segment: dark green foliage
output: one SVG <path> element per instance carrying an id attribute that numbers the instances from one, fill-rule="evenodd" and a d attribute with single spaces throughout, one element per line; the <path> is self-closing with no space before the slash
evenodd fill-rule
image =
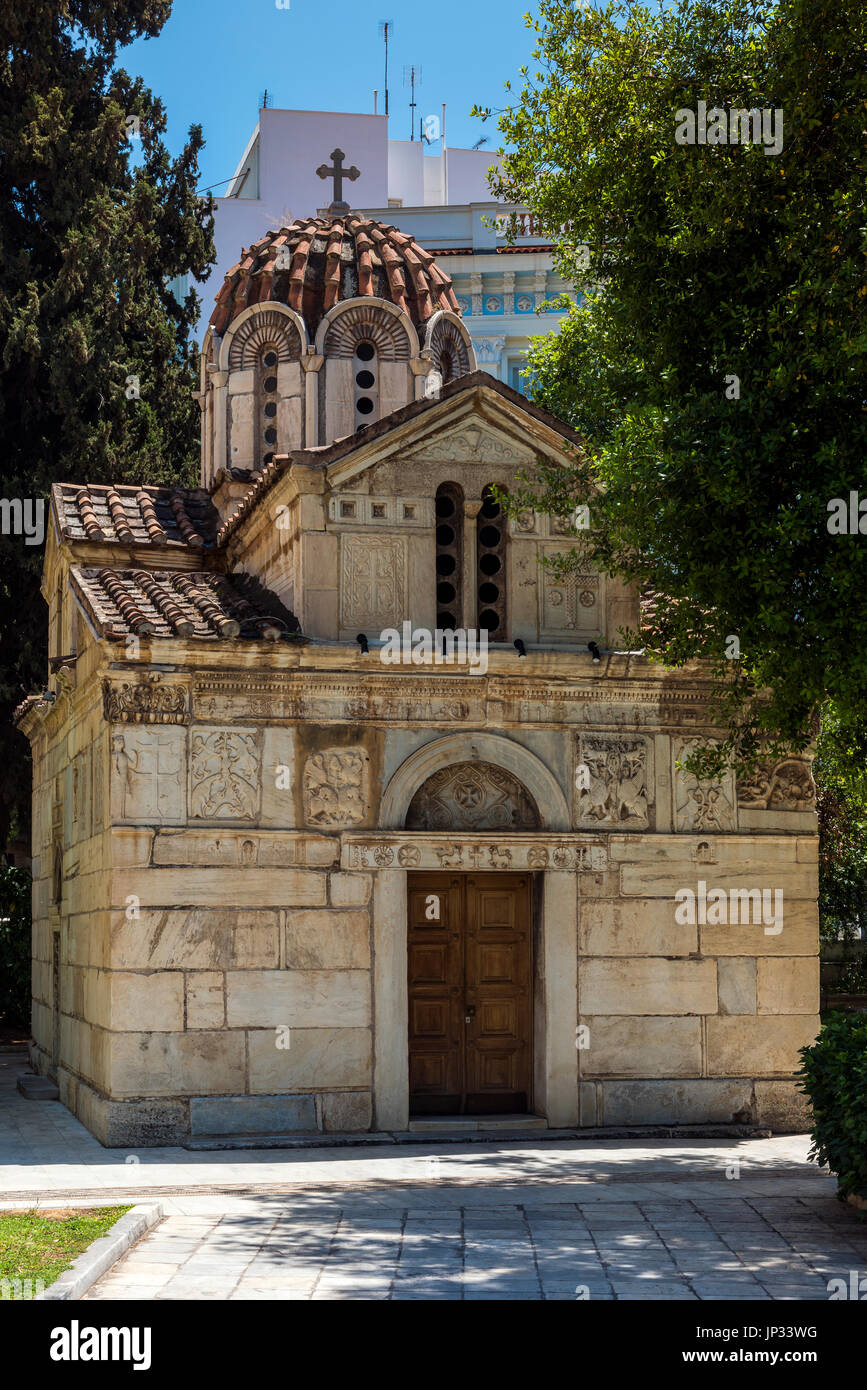
<path id="1" fill-rule="evenodd" d="M 846 728 L 830 704 L 823 712 L 813 769 L 816 782 L 819 835 L 819 894 L 820 928 L 823 939 L 832 941 L 860 936 L 867 923 L 867 728 Z"/>
<path id="2" fill-rule="evenodd" d="M 29 871 L 21 868 L 2 866 L 0 870 L 0 1022 L 29 1027 L 31 990 L 31 876 Z"/>
<path id="3" fill-rule="evenodd" d="M 841 1199 L 851 1194 L 867 1197 L 867 1015 L 834 1011 L 824 1024 L 817 1040 L 812 1046 L 801 1050 L 803 1061 L 801 1089 L 809 1095 L 813 1111 L 812 1148 L 810 1157 L 827 1166 L 838 1177 L 838 1192 Z"/>
<path id="4" fill-rule="evenodd" d="M 534 72 L 524 72 L 520 100 L 500 115 L 499 126 L 513 150 L 495 187 L 505 197 L 528 206 L 561 243 L 558 260 L 568 282 L 596 286 L 582 307 L 573 309 L 559 334 L 537 339 L 529 357 L 536 402 L 573 424 L 589 444 L 571 471 L 543 476 L 540 505 L 566 516 L 579 500 L 592 505 L 585 555 L 600 566 L 667 595 L 641 644 L 672 665 L 699 654 L 714 662 L 729 740 L 720 753 L 749 761 L 764 738 L 777 753 L 804 747 L 825 697 L 833 700 L 841 726 L 861 724 L 867 679 L 867 535 L 830 535 L 828 503 L 857 489 L 867 499 L 867 276 L 866 10 L 860 0 L 684 0 L 657 9 L 619 0 L 593 8 L 540 0 Z M 683 146 L 675 143 L 676 111 L 709 106 L 783 108 L 783 153 L 768 156 L 760 145 Z M 740 399 L 727 399 L 727 376 L 740 378 Z M 731 636 L 739 639 L 740 661 L 725 652 Z M 590 270 L 582 268 L 582 244 L 589 246 Z"/>
<path id="5" fill-rule="evenodd" d="M 169 281 L 187 271 L 200 278 L 213 259 L 211 205 L 194 194 L 202 131 L 194 126 L 181 156 L 172 161 L 163 143 L 165 109 L 139 81 L 115 66 L 117 48 L 140 36 L 158 34 L 170 12 L 170 0 L 120 0 L 111 4 L 74 0 L 4 0 L 0 13 L 0 389 L 3 497 L 45 498 L 53 481 L 193 482 L 200 415 L 192 393 L 198 385 L 190 330 L 198 317 L 194 292 L 180 305 L 168 289 Z M 0 794 L 0 846 L 11 824 L 25 834 L 30 794 L 26 742 L 8 726 L 9 714 L 25 694 L 46 681 L 46 610 L 38 591 L 43 551 L 15 535 L 0 536 L 0 751 L 5 773 Z M 130 140 L 126 122 L 131 115 L 139 120 L 141 140 Z M 127 377 L 139 377 L 139 399 L 129 396 Z"/>

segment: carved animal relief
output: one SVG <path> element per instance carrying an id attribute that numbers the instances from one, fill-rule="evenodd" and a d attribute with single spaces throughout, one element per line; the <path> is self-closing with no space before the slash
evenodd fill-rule
<path id="1" fill-rule="evenodd" d="M 308 824 L 327 826 L 348 826 L 360 823 L 365 818 L 367 797 L 367 755 L 360 749 L 330 749 L 311 755 L 307 760 L 304 771 L 303 792 L 305 817 Z"/>
<path id="2" fill-rule="evenodd" d="M 810 760 L 803 758 L 789 758 L 774 764 L 766 763 L 757 768 L 752 776 L 738 783 L 737 792 L 739 806 L 751 809 L 768 809 L 798 811 L 815 810 L 816 789 L 812 778 Z"/>
<path id="3" fill-rule="evenodd" d="M 516 830 L 537 828 L 540 822 L 537 808 L 524 787 L 516 778 L 503 769 L 484 762 L 468 762 L 439 770 L 418 789 L 410 805 L 406 820 L 406 829 L 452 830 L 469 829 L 505 829 Z"/>
<path id="4" fill-rule="evenodd" d="M 648 774 L 646 741 L 641 738 L 620 737 L 613 735 L 583 736 L 579 741 L 579 771 L 582 775 L 576 779 L 579 821 L 588 825 L 601 824 L 624 828 L 648 828 L 648 804 L 652 796 L 652 779 Z"/>

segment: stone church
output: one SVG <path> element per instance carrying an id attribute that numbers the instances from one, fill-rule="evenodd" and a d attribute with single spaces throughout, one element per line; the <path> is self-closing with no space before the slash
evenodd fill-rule
<path id="1" fill-rule="evenodd" d="M 817 833 L 809 761 L 788 758 L 740 785 L 731 773 L 709 786 L 682 769 L 689 750 L 714 738 L 708 672 L 699 664 L 671 671 L 622 648 L 617 631 L 640 628 L 639 597 L 604 573 L 559 575 L 542 561 L 579 543 L 570 525 L 529 509 L 509 516 L 497 500 L 543 460 L 567 463 L 581 444 L 570 429 L 477 367 L 449 277 L 414 239 L 338 204 L 263 238 L 226 276 L 201 352 L 201 487 L 55 485 L 42 586 L 49 610 L 49 681 L 16 714 L 34 752 L 33 1066 L 56 1079 L 62 1100 L 108 1147 L 406 1129 L 414 1123 L 523 1116 L 552 1128 L 731 1122 L 803 1129 L 803 1101 L 792 1075 L 818 1028 Z M 484 668 L 437 638 L 432 657 L 385 664 L 383 633 L 487 632 Z"/>

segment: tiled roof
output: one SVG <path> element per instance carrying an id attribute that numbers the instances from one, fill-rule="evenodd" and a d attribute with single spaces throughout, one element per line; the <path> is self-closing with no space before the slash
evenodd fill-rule
<path id="1" fill-rule="evenodd" d="M 161 638 L 178 637 L 215 640 L 237 637 L 256 640 L 273 640 L 298 631 L 299 625 L 293 614 L 284 608 L 276 596 L 245 574 L 224 575 L 206 571 L 173 572 L 72 566 L 72 581 L 101 634 L 112 639 L 131 635 Z"/>
<path id="2" fill-rule="evenodd" d="M 441 308 L 460 313 L 449 276 L 437 267 L 435 256 L 397 228 L 351 213 L 341 216 L 301 220 L 266 235 L 243 254 L 241 261 L 228 271 L 209 323 L 221 335 L 234 318 L 250 305 L 270 301 L 286 304 L 302 316 L 312 337 L 323 315 L 341 300 L 364 296 L 384 298 L 406 311 L 417 328 Z"/>
<path id="3" fill-rule="evenodd" d="M 220 518 L 206 490 L 165 486 L 115 486 L 62 483 L 54 485 L 53 494 L 63 539 L 129 545 L 179 546 L 201 550 L 214 546 Z"/>

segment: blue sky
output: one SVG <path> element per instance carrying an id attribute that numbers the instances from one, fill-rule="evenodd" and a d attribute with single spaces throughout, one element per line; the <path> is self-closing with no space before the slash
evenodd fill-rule
<path id="1" fill-rule="evenodd" d="M 471 120 L 468 113 L 474 102 L 500 108 L 504 103 L 503 81 L 517 78 L 519 66 L 530 58 L 533 34 L 524 27 L 523 14 L 533 7 L 529 0 L 437 0 L 433 5 L 402 0 L 376 0 L 372 7 L 354 0 L 289 0 L 291 9 L 278 9 L 278 0 L 175 0 L 171 17 L 158 38 L 135 43 L 119 53 L 119 65 L 140 76 L 167 107 L 167 142 L 173 153 L 181 147 L 190 123 L 201 122 L 207 143 L 202 157 L 200 187 L 229 179 L 255 123 L 261 94 L 267 87 L 275 106 L 297 109 L 371 112 L 373 88 L 380 88 L 380 112 L 383 108 L 383 46 L 377 22 L 387 18 L 395 23 L 389 50 L 390 138 L 409 139 L 409 89 L 403 86 L 404 65 L 420 64 L 423 72 L 416 116 L 439 112 L 446 101 L 448 144 L 470 146 L 485 133 L 493 149 L 499 143 L 494 123 Z"/>

